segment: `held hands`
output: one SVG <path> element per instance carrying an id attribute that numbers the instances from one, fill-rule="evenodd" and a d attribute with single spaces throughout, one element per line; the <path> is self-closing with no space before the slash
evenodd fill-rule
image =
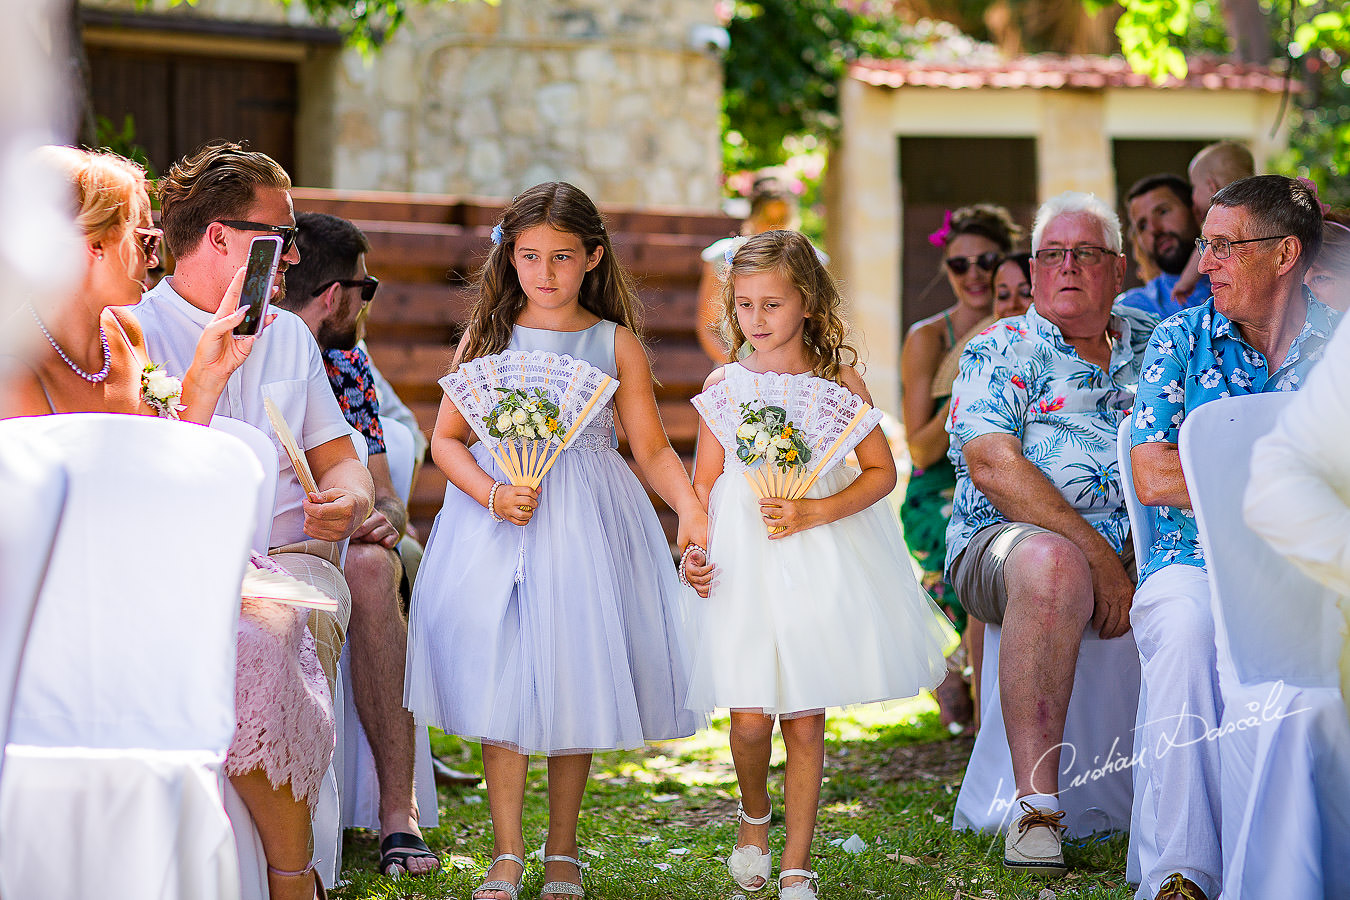
<path id="1" fill-rule="evenodd" d="M 523 527 L 530 521 L 535 510 L 539 504 L 539 491 L 527 486 L 502 483 L 491 497 L 492 507 L 489 511 L 512 524 Z"/>
<path id="2" fill-rule="evenodd" d="M 304 518 L 303 529 L 306 534 L 315 539 L 330 541 L 340 541 L 352 535 L 360 524 L 370 516 L 371 510 L 369 504 L 359 504 L 356 495 L 341 488 L 332 488 L 321 492 L 308 494 L 303 504 Z"/>
<path id="3" fill-rule="evenodd" d="M 677 529 L 676 545 L 682 549 L 693 543 L 705 548 L 708 546 L 708 517 L 706 511 L 700 506 L 690 502 L 689 506 L 695 507 L 679 517 Z"/>
<path id="4" fill-rule="evenodd" d="M 247 309 L 238 306 L 244 283 L 245 267 L 240 267 L 231 282 L 212 321 L 205 328 L 198 342 L 191 368 L 206 382 L 221 386 L 248 356 L 258 335 L 236 338 L 232 332 L 245 316 Z M 271 313 L 264 322 L 263 328 L 277 317 Z"/>
<path id="5" fill-rule="evenodd" d="M 809 499 L 792 500 L 777 498 L 760 499 L 760 511 L 766 526 L 785 529 L 769 535 L 770 540 L 778 540 L 825 523 L 825 519 L 820 514 L 820 505 L 818 501 Z"/>
<path id="6" fill-rule="evenodd" d="M 708 559 L 707 553 L 698 545 L 686 545 L 685 555 L 683 556 L 681 569 L 685 582 L 696 591 L 699 596 L 706 599 L 710 595 L 715 569 Z"/>

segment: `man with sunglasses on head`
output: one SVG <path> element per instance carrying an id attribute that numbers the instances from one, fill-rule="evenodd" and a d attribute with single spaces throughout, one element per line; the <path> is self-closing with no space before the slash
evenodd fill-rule
<path id="1" fill-rule="evenodd" d="M 1135 183 L 1127 192 L 1126 207 L 1129 227 L 1138 239 L 1138 246 L 1161 272 L 1145 285 L 1127 290 L 1119 296 L 1117 303 L 1146 311 L 1162 318 L 1202 302 L 1210 295 L 1209 279 L 1200 273 L 1197 283 L 1181 303 L 1173 297 L 1174 290 L 1191 257 L 1200 229 L 1191 205 L 1192 188 L 1189 182 L 1173 174 L 1162 173 L 1148 176 Z"/>
<path id="2" fill-rule="evenodd" d="M 1128 633 L 1133 567 L 1129 523 L 1119 480 L 1116 453 L 1119 423 L 1132 403 L 1145 347 L 1157 319 L 1136 309 L 1113 307 L 1126 267 L 1117 215 L 1092 194 L 1065 192 L 1040 206 L 1032 234 L 1032 307 L 1023 315 L 1001 320 L 966 345 L 953 391 L 948 429 L 957 485 L 948 537 L 948 576 L 971 617 L 1002 626 L 998 665 L 1001 706 L 1015 783 L 1015 802 L 1005 836 L 1004 865 L 1009 869 L 1049 878 L 1065 875 L 1061 831 L 1081 818 L 1080 794 L 1060 801 L 1061 746 L 1081 643 L 1089 626 L 1105 640 Z M 986 809 L 972 809 L 958 797 L 957 826 L 991 827 Z M 1097 752 L 1105 755 L 1114 735 L 1103 735 L 1103 746 L 1067 749 L 1064 764 L 1082 766 Z M 1003 738 L 982 732 L 979 740 Z"/>
<path id="3" fill-rule="evenodd" d="M 1197 406 L 1223 397 L 1299 389 L 1323 354 L 1339 315 L 1315 299 L 1302 282 L 1322 243 L 1322 217 L 1315 191 L 1299 181 L 1275 174 L 1240 179 L 1214 194 L 1197 246 L 1200 271 L 1210 277 L 1214 296 L 1201 305 L 1174 315 L 1158 325 L 1149 344 L 1131 426 L 1131 459 L 1137 495 L 1150 511 L 1158 537 L 1143 565 L 1131 617 L 1141 657 L 1148 704 L 1142 728 L 1145 747 L 1172 746 L 1149 764 L 1147 789 L 1156 800 L 1156 828 L 1149 840 L 1141 841 L 1142 897 L 1213 899 L 1221 888 L 1219 749 L 1205 734 L 1219 724 L 1220 700 L 1206 560 L 1178 454 L 1179 428 Z"/>
<path id="4" fill-rule="evenodd" d="M 350 425 L 363 435 L 369 451 L 368 465 L 375 484 L 375 509 L 351 537 L 343 570 L 353 597 L 348 646 L 355 707 L 368 739 L 379 788 L 379 827 L 383 837 L 381 871 L 400 870 L 417 872 L 436 859 L 421 839 L 413 787 L 415 732 L 413 718 L 403 705 L 407 628 L 400 609 L 399 588 L 402 568 L 396 548 L 407 529 L 407 512 L 392 483 L 371 362 L 361 342 L 379 281 L 367 273 L 365 259 L 371 245 L 358 227 L 343 218 L 319 213 L 301 213 L 296 217 L 297 243 L 302 259 L 288 271 L 288 293 L 279 303 L 302 319 L 318 342 L 332 389 Z M 344 820 L 363 827 L 369 824 L 344 814 Z M 343 754 L 355 754 L 359 748 L 346 746 Z"/>

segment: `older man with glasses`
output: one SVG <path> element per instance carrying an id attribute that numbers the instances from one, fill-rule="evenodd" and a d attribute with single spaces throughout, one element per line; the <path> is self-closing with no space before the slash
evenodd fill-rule
<path id="1" fill-rule="evenodd" d="M 1179 458 L 1178 437 L 1182 421 L 1198 406 L 1222 397 L 1298 389 L 1322 355 L 1339 315 L 1313 298 L 1302 281 L 1322 241 L 1322 218 L 1315 193 L 1299 181 L 1274 174 L 1237 180 L 1215 194 L 1196 246 L 1200 254 L 1200 271 L 1209 276 L 1213 298 L 1162 322 L 1150 340 L 1131 429 L 1131 459 L 1138 498 L 1149 507 L 1159 537 L 1143 566 L 1131 616 L 1141 657 L 1148 702 L 1143 746 L 1170 748 L 1149 761 L 1148 788 L 1156 799 L 1157 825 L 1151 840 L 1141 840 L 1142 897 L 1197 900 L 1216 897 L 1221 886 L 1219 751 L 1205 732 L 1218 726 L 1220 702 L 1206 561 Z"/>
<path id="2" fill-rule="evenodd" d="M 948 427 L 958 484 L 948 536 L 948 574 L 964 607 L 976 619 L 1001 625 L 999 690 L 1020 809 L 1005 838 L 1005 867 L 1042 876 L 1064 875 L 1059 794 L 1060 750 L 1080 646 L 1089 623 L 1105 640 L 1127 633 L 1134 585 L 1128 518 L 1117 473 L 1117 430 L 1133 400 L 1144 351 L 1156 319 L 1146 312 L 1112 305 L 1126 272 L 1118 216 L 1091 194 L 1067 192 L 1044 203 L 1033 229 L 1032 307 L 1022 316 L 1005 319 L 971 341 L 962 355 Z"/>

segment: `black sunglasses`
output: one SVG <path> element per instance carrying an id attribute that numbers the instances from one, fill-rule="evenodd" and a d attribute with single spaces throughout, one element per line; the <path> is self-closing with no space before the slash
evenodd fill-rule
<path id="1" fill-rule="evenodd" d="M 957 256 L 945 258 L 944 263 L 950 272 L 958 276 L 966 274 L 973 263 L 985 272 L 994 272 L 1002 260 L 1002 256 L 997 251 L 989 251 L 974 257 L 963 257 Z"/>
<path id="2" fill-rule="evenodd" d="M 325 283 L 314 291 L 310 297 L 316 297 L 335 284 L 339 285 L 344 288 L 361 287 L 361 298 L 363 303 L 368 303 L 372 301 L 379 286 L 379 280 L 375 277 L 369 275 L 361 279 L 334 279 Z"/>
<path id="3" fill-rule="evenodd" d="M 163 239 L 164 234 L 161 229 L 152 227 L 135 227 L 133 231 L 142 253 L 147 262 L 156 257 L 160 245 Z"/>
<path id="4" fill-rule="evenodd" d="M 217 220 L 220 224 L 240 230 L 274 233 L 282 238 L 281 254 L 284 256 L 290 253 L 295 245 L 298 232 L 297 226 L 286 226 L 274 225 L 243 220 Z M 203 233 L 207 230 L 203 228 Z"/>

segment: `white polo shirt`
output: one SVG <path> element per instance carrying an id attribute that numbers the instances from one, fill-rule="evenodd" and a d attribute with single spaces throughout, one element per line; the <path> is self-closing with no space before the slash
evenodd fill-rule
<path id="1" fill-rule="evenodd" d="M 287 310 L 274 309 L 278 318 L 260 334 L 247 360 L 230 378 L 216 408 L 216 414 L 247 422 L 271 437 L 278 454 L 278 480 L 270 545 L 274 547 L 308 539 L 303 530 L 304 492 L 290 462 L 272 428 L 263 405 L 264 396 L 272 399 L 289 425 L 302 449 L 308 450 L 351 433 L 330 386 L 315 339 L 302 319 Z M 142 328 L 150 360 L 163 364 L 169 374 L 182 378 L 192 362 L 200 336 L 214 316 L 190 304 L 173 289 L 170 278 L 164 278 L 132 309 Z"/>

